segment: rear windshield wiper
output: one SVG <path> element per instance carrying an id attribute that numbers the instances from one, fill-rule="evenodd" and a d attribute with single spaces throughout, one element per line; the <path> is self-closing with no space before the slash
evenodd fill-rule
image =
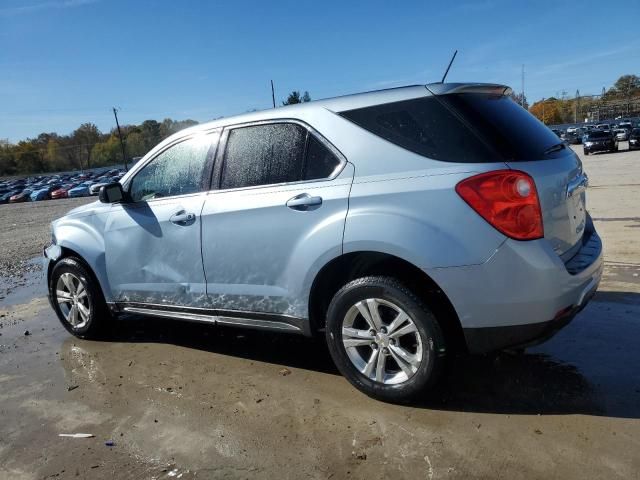
<path id="1" fill-rule="evenodd" d="M 546 149 L 542 154 L 546 155 L 562 150 L 566 148 L 565 142 L 561 142 L 561 143 L 556 144 Z"/>

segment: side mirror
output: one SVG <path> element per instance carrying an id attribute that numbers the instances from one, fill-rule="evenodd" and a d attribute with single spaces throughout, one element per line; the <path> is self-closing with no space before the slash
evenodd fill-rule
<path id="1" fill-rule="evenodd" d="M 121 185 L 118 181 L 104 186 L 100 188 L 99 194 L 99 198 L 100 202 L 105 203 L 113 203 L 117 202 L 122 201 L 124 197 L 124 193 Z"/>

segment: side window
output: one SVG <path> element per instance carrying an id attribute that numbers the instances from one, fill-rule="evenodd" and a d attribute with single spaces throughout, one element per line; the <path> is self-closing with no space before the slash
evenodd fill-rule
<path id="1" fill-rule="evenodd" d="M 207 156 L 213 140 L 217 141 L 218 135 L 211 134 L 207 135 L 201 135 L 174 145 L 160 154 L 138 172 L 132 180 L 129 191 L 131 198 L 134 202 L 199 192 L 203 190 L 207 183 Z"/>
<path id="2" fill-rule="evenodd" d="M 221 183 L 222 189 L 274 184 L 299 181 L 302 177 L 306 129 L 297 124 L 289 123 L 280 123 L 242 127 L 231 130 L 227 140 Z"/>
<path id="3" fill-rule="evenodd" d="M 312 180 L 326 178 L 330 177 L 341 162 L 330 150 L 313 135 L 309 133 L 308 138 L 306 157 L 304 179 L 307 180 Z"/>

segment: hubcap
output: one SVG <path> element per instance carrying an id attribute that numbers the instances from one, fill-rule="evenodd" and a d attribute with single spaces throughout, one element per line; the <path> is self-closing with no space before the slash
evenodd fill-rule
<path id="1" fill-rule="evenodd" d="M 75 329 L 81 328 L 85 326 L 90 317 L 91 307 L 85 286 L 82 281 L 78 277 L 71 273 L 63 273 L 58 279 L 56 287 L 56 299 L 60 310 L 68 323 Z"/>
<path id="2" fill-rule="evenodd" d="M 343 321 L 342 334 L 342 342 L 353 365 L 364 375 L 371 380 L 385 384 L 397 384 L 405 382 L 416 373 L 423 359 L 422 339 L 413 320 L 399 307 L 391 302 L 382 299 L 370 298 L 357 303 L 348 310 Z"/>

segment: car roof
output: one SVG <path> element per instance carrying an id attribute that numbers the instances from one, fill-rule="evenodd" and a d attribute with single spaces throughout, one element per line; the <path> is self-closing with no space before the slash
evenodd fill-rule
<path id="1" fill-rule="evenodd" d="M 506 94 L 511 93 L 511 89 L 507 86 L 499 84 L 483 83 L 437 83 L 424 85 L 413 85 L 358 93 L 329 98 L 253 112 L 217 119 L 206 123 L 200 124 L 178 132 L 180 136 L 194 132 L 235 124 L 273 119 L 296 118 L 301 112 L 317 109 L 325 109 L 336 112 L 412 99 L 432 95 L 469 92 L 488 92 Z"/>

